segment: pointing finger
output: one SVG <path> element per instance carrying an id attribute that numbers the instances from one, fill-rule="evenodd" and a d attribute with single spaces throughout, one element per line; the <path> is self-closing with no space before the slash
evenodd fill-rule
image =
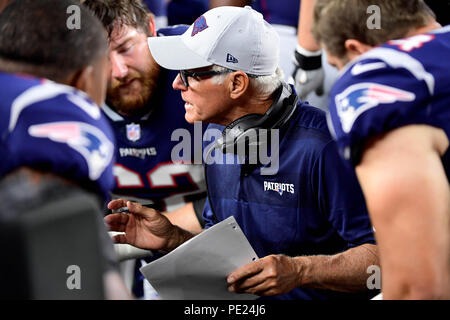
<path id="1" fill-rule="evenodd" d="M 126 205 L 130 213 L 132 213 L 136 215 L 145 216 L 149 217 L 150 218 L 154 217 L 157 212 L 155 209 L 150 208 L 143 206 L 140 203 L 128 201 L 127 203 L 126 201 Z"/>
<path id="2" fill-rule="evenodd" d="M 129 215 L 120 213 L 114 213 L 116 214 L 111 214 L 106 216 L 104 219 L 108 227 L 111 231 L 124 232 L 129 219 Z"/>
<path id="3" fill-rule="evenodd" d="M 116 199 L 109 202 L 107 207 L 111 210 L 116 210 L 122 207 L 126 207 L 127 200 L 123 199 Z"/>

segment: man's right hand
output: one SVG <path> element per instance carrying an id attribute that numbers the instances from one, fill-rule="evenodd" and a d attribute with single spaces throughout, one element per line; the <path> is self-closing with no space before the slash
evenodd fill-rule
<path id="1" fill-rule="evenodd" d="M 108 209 L 115 210 L 124 207 L 128 208 L 129 213 L 114 213 L 106 216 L 105 221 L 111 231 L 124 232 L 124 234 L 114 235 L 113 240 L 117 243 L 126 243 L 142 249 L 159 250 L 170 251 L 192 236 L 187 232 L 175 226 L 163 215 L 159 212 L 151 208 L 145 207 L 140 204 L 122 199 L 112 200 L 108 205 Z"/>

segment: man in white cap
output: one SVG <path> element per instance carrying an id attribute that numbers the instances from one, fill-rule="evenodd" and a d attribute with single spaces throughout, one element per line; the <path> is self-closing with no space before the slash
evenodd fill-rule
<path id="1" fill-rule="evenodd" d="M 172 84 L 174 88 L 181 91 L 186 110 L 185 118 L 188 122 L 203 121 L 210 123 L 209 129 L 221 132 L 205 151 L 205 167 L 208 186 L 208 200 L 203 213 L 208 227 L 233 215 L 260 259 L 236 269 L 227 278 L 228 290 L 239 293 L 250 293 L 277 299 L 298 299 L 365 298 L 375 295 L 377 291 L 368 291 L 366 270 L 369 266 L 378 264 L 377 249 L 362 194 L 354 173 L 344 166 L 338 155 L 336 146 L 328 132 L 324 112 L 299 101 L 291 87 L 284 83 L 282 73 L 278 67 L 279 51 L 279 40 L 276 33 L 260 14 L 249 7 L 225 7 L 210 10 L 196 20 L 183 35 L 160 38 L 148 38 L 151 54 L 162 67 L 181 71 Z M 115 237 L 116 242 L 127 243 L 143 248 L 170 251 L 191 238 L 192 234 L 172 224 L 159 212 L 119 198 L 109 203 L 110 210 L 127 206 L 130 214 L 112 214 L 105 219 L 111 229 L 125 233 Z M 260 151 L 270 146 L 272 163 L 265 162 Z M 270 131 L 270 137 L 263 135 Z M 277 164 L 274 169 L 275 156 Z"/>

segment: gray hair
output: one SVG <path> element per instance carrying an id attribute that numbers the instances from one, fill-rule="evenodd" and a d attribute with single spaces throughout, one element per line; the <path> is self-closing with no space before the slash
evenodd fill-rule
<path id="1" fill-rule="evenodd" d="M 255 77 L 249 76 L 250 83 L 258 94 L 265 95 L 270 95 L 281 85 L 284 80 L 284 73 L 278 66 L 274 73 L 270 75 L 259 76 Z M 211 79 L 212 82 L 216 84 L 223 84 L 224 80 L 228 73 L 224 73 L 216 76 Z M 237 71 L 230 69 L 217 65 L 213 65 L 211 70 L 218 71 L 227 71 L 232 72 Z"/>

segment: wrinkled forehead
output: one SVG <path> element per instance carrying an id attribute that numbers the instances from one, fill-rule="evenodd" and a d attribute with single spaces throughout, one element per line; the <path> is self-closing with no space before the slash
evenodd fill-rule
<path id="1" fill-rule="evenodd" d="M 131 39 L 135 39 L 137 36 L 141 35 L 145 35 L 145 33 L 143 29 L 137 28 L 136 27 L 124 24 L 118 25 L 120 24 L 115 24 L 115 25 L 110 35 L 109 42 L 110 40 L 110 48 L 114 50 L 115 49 L 127 41 Z"/>

